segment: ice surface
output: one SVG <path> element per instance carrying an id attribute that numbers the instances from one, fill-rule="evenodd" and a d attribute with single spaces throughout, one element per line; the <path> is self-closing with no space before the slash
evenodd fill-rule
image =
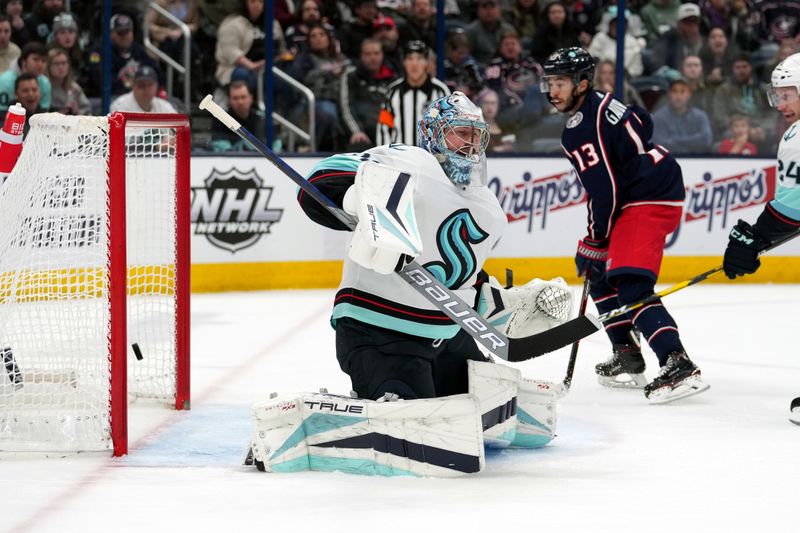
<path id="1" fill-rule="evenodd" d="M 609 354 L 608 340 L 600 333 L 582 342 L 571 393 L 559 403 L 558 437 L 543 450 L 490 452 L 484 472 L 460 479 L 373 478 L 336 473 L 265 474 L 241 465 L 250 430 L 249 407 L 273 392 L 314 391 L 323 386 L 334 392 L 348 393 L 349 382 L 336 363 L 328 317 L 334 291 L 289 291 L 192 296 L 192 411 L 176 412 L 133 403 L 130 413 L 131 454 L 121 460 L 93 454 L 54 459 L 0 457 L 0 531 L 83 532 L 217 531 L 315 532 L 460 532 L 483 531 L 690 532 L 797 531 L 797 488 L 800 481 L 800 428 L 787 422 L 789 401 L 800 394 L 800 350 L 797 345 L 800 285 L 735 285 L 694 286 L 664 299 L 680 327 L 685 346 L 712 387 L 707 393 L 665 406 L 649 406 L 640 391 L 606 389 L 597 384 L 592 368 Z M 518 365 L 527 377 L 563 380 L 569 349 Z M 648 378 L 656 374 L 655 356 L 647 352 Z"/>

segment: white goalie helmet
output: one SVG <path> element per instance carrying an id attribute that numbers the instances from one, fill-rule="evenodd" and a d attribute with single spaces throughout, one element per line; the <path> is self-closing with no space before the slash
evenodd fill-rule
<path id="1" fill-rule="evenodd" d="M 448 178 L 457 186 L 481 186 L 486 184 L 486 170 L 485 151 L 488 145 L 489 137 L 488 126 L 484 120 L 482 110 L 470 101 L 466 95 L 458 91 L 433 101 L 418 124 L 418 137 L 420 147 L 433 154 L 439 162 Z"/>
<path id="2" fill-rule="evenodd" d="M 771 83 L 767 90 L 769 102 L 772 107 L 776 107 L 781 103 L 788 103 L 796 99 L 800 98 L 800 53 L 796 53 L 781 61 L 774 69 L 771 76 Z M 780 91 L 779 88 L 795 88 L 795 91 Z"/>

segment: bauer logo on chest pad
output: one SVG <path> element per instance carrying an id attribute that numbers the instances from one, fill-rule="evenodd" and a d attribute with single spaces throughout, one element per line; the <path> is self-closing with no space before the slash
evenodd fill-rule
<path id="1" fill-rule="evenodd" d="M 583 116 L 582 112 L 578 111 L 578 112 L 571 116 L 566 123 L 566 128 L 573 128 L 579 125 L 583 121 Z"/>

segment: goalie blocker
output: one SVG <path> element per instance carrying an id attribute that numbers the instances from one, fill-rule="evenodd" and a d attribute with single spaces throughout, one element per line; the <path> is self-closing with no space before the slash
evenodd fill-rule
<path id="1" fill-rule="evenodd" d="M 549 443 L 555 435 L 557 389 L 552 383 L 523 379 L 518 370 L 494 363 L 469 361 L 470 392 L 466 394 L 429 399 L 403 400 L 384 399 L 375 401 L 318 393 L 304 393 L 279 396 L 253 407 L 252 416 L 255 425 L 245 463 L 266 472 L 341 471 L 365 475 L 453 477 L 478 472 L 485 466 L 484 447 L 516 447 L 537 448 Z"/>

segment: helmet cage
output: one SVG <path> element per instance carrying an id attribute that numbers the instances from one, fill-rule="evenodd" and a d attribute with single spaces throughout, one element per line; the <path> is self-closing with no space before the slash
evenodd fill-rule
<path id="1" fill-rule="evenodd" d="M 463 94 L 456 92 L 431 104 L 418 126 L 420 146 L 434 155 L 451 181 L 458 186 L 481 186 L 486 184 L 486 177 L 482 169 L 485 162 L 485 154 L 490 137 L 488 125 L 483 119 L 480 109 L 474 106 Z M 466 101 L 459 101 L 462 96 Z"/>

